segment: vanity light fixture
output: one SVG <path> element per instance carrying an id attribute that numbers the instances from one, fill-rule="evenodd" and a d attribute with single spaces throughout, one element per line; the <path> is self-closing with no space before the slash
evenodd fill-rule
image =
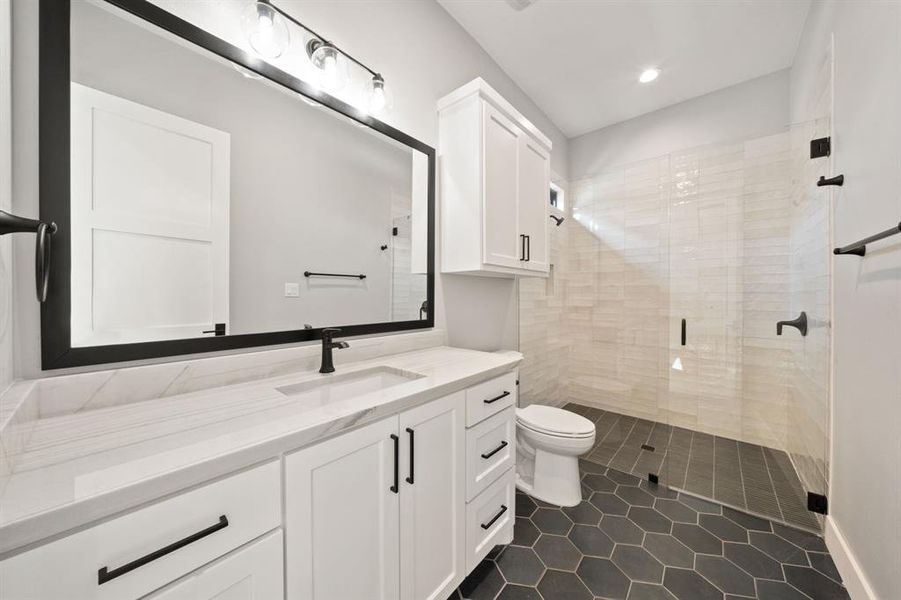
<path id="1" fill-rule="evenodd" d="M 251 47 L 256 53 L 265 58 L 276 58 L 282 55 L 290 43 L 290 35 L 286 21 L 290 22 L 306 32 L 311 38 L 307 43 L 305 49 L 310 61 L 319 70 L 319 79 L 316 83 L 327 92 L 333 93 L 342 89 L 347 83 L 346 61 L 352 62 L 365 71 L 371 79 L 368 85 L 362 86 L 365 90 L 365 97 L 353 103 L 364 112 L 377 113 L 389 108 L 391 104 L 390 95 L 385 86 L 385 80 L 380 74 L 367 66 L 309 27 L 305 25 L 277 6 L 270 0 L 255 0 L 246 9 L 242 18 L 242 29 Z M 356 90 L 362 89 L 357 85 Z"/>
<path id="2" fill-rule="evenodd" d="M 655 68 L 648 68 L 641 73 L 639 77 L 639 83 L 649 83 L 657 79 L 660 73 L 659 69 Z"/>

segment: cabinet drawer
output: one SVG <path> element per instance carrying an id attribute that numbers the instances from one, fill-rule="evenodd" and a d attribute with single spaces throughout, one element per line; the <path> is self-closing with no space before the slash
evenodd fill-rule
<path id="1" fill-rule="evenodd" d="M 498 477 L 515 464 L 515 408 L 508 408 L 477 424 L 466 432 L 467 493 L 466 497 L 469 502 Z"/>
<path id="2" fill-rule="evenodd" d="M 145 595 L 279 526 L 280 522 L 280 472 L 278 460 L 151 505 L 0 562 L 0 598 L 20 600 L 62 598 L 69 600 L 96 599 L 127 600 Z"/>
<path id="3" fill-rule="evenodd" d="M 517 393 L 516 378 L 516 373 L 509 373 L 496 378 L 474 386 L 466 390 L 466 402 L 467 406 L 466 425 L 469 427 L 507 408 L 515 405 Z"/>
<path id="4" fill-rule="evenodd" d="M 466 525 L 467 571 L 471 572 L 495 545 L 511 543 L 513 536 L 515 501 L 515 469 L 511 468 L 467 505 Z"/>

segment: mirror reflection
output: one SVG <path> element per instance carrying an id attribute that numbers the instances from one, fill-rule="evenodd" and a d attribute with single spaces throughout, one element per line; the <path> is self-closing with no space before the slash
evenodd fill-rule
<path id="1" fill-rule="evenodd" d="M 72 346 L 88 346 L 425 319 L 427 292 L 427 156 L 290 91 L 252 74 L 100 2 L 74 1 L 71 18 L 71 215 Z"/>

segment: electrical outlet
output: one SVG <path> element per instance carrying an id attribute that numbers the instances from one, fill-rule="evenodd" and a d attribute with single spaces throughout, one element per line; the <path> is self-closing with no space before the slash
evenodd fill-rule
<path id="1" fill-rule="evenodd" d="M 285 283 L 284 290 L 284 296 L 290 298 L 299 297 L 300 293 L 300 288 L 299 283 Z"/>

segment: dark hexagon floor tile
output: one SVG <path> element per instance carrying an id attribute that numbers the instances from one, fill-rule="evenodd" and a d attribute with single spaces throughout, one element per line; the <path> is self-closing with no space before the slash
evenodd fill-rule
<path id="1" fill-rule="evenodd" d="M 582 482 L 594 491 L 607 492 L 613 492 L 616 488 L 616 483 L 605 475 L 590 473 L 584 476 Z"/>
<path id="2" fill-rule="evenodd" d="M 494 560 L 507 582 L 531 586 L 537 584 L 545 570 L 544 565 L 530 548 L 514 546 L 509 546 Z"/>
<path id="3" fill-rule="evenodd" d="M 628 513 L 628 518 L 634 522 L 647 532 L 662 533 L 670 533 L 672 526 L 672 521 L 657 511 L 652 508 L 644 507 L 638 507 L 632 506 Z"/>
<path id="4" fill-rule="evenodd" d="M 810 600 L 809 597 L 787 584 L 780 581 L 771 581 L 763 579 L 757 579 L 757 598 L 760 600 Z"/>
<path id="5" fill-rule="evenodd" d="M 825 553 L 812 552 L 808 552 L 808 558 L 812 567 L 823 574 L 837 582 L 841 583 L 842 581 L 841 577 L 830 555 Z"/>
<path id="6" fill-rule="evenodd" d="M 725 558 L 714 556 L 698 555 L 696 559 L 695 568 L 698 572 L 724 592 L 739 595 L 752 596 L 756 594 L 754 581 L 752 577 Z"/>
<path id="7" fill-rule="evenodd" d="M 722 554 L 722 544 L 721 540 L 698 525 L 675 523 L 673 527 L 672 535 L 695 552 L 700 553 L 717 555 Z"/>
<path id="8" fill-rule="evenodd" d="M 515 496 L 515 512 L 516 516 L 525 517 L 530 517 L 535 511 L 537 507 L 534 501 L 526 495 L 517 493 Z"/>
<path id="9" fill-rule="evenodd" d="M 587 589 L 585 585 L 575 574 L 567 572 L 551 570 L 547 570 L 538 585 L 537 588 L 544 600 L 592 600 L 592 593 Z"/>
<path id="10" fill-rule="evenodd" d="M 514 527 L 514 535 L 512 545 L 523 546 L 532 546 L 539 537 L 540 533 L 536 526 L 529 519 L 522 517 L 516 517 Z"/>
<path id="11" fill-rule="evenodd" d="M 684 504 L 676 500 L 666 499 L 658 499 L 655 503 L 656 510 L 663 514 L 673 521 L 694 524 L 698 523 L 698 513 Z"/>
<path id="12" fill-rule="evenodd" d="M 536 588 L 522 586 L 511 584 L 507 584 L 495 600 L 543 600 Z"/>
<path id="13" fill-rule="evenodd" d="M 652 507 L 655 501 L 654 497 L 638 487 L 619 486 L 615 494 L 633 506 L 639 506 Z"/>
<path id="14" fill-rule="evenodd" d="M 727 518 L 719 515 L 703 514 L 699 516 L 699 524 L 705 529 L 725 541 L 740 542 L 748 543 L 748 531 L 744 528 Z"/>
<path id="15" fill-rule="evenodd" d="M 532 522 L 536 525 L 541 532 L 562 535 L 566 535 L 572 526 L 572 522 L 560 509 L 541 507 L 531 517 Z"/>
<path id="16" fill-rule="evenodd" d="M 639 477 L 613 469 L 608 469 L 607 476 L 616 482 L 616 483 L 628 486 L 638 486 L 641 481 Z"/>
<path id="17" fill-rule="evenodd" d="M 575 523 L 593 525 L 597 525 L 602 516 L 601 512 L 595 507 L 587 501 L 583 501 L 573 507 L 565 507 L 561 510 Z"/>
<path id="18" fill-rule="evenodd" d="M 610 559 L 632 580 L 650 583 L 661 583 L 664 569 L 663 565 L 643 548 L 639 546 L 617 544 Z"/>
<path id="19" fill-rule="evenodd" d="M 543 534 L 534 545 L 534 550 L 546 567 L 561 570 L 573 571 L 578 565 L 582 557 L 582 554 L 567 537 Z"/>
<path id="20" fill-rule="evenodd" d="M 661 585 L 637 582 L 633 582 L 628 595 L 628 600 L 676 600 L 672 594 Z"/>
<path id="21" fill-rule="evenodd" d="M 630 584 L 628 577 L 610 560 L 586 557 L 581 562 L 577 570 L 578 575 L 592 593 L 596 596 L 613 599 L 626 600 Z"/>
<path id="22" fill-rule="evenodd" d="M 772 531 L 772 526 L 770 521 L 727 507 L 723 507 L 723 515 L 739 525 L 749 530 L 752 530 L 768 532 Z"/>
<path id="23" fill-rule="evenodd" d="M 602 464 L 583 459 L 579 459 L 579 472 L 585 474 L 598 474 L 602 475 L 607 472 L 608 468 Z"/>
<path id="24" fill-rule="evenodd" d="M 696 572 L 692 570 L 673 568 L 667 567 L 664 577 L 664 585 L 678 600 L 723 600 L 723 593 L 703 578 Z"/>
<path id="25" fill-rule="evenodd" d="M 695 553 L 671 535 L 663 534 L 647 534 L 644 539 L 643 546 L 664 565 L 685 568 L 692 568 L 694 564 Z"/>
<path id="26" fill-rule="evenodd" d="M 497 594 L 504 585 L 504 580 L 495 563 L 484 559 L 461 584 L 459 590 L 463 598 L 467 600 L 493 600 Z"/>
<path id="27" fill-rule="evenodd" d="M 751 544 L 779 562 L 793 565 L 808 566 L 805 552 L 793 544 L 774 534 L 761 532 L 750 532 L 749 536 Z"/>
<path id="28" fill-rule="evenodd" d="M 678 500 L 684 504 L 700 513 L 713 514 L 722 514 L 722 508 L 720 505 L 692 496 L 682 493 L 680 493 Z"/>
<path id="29" fill-rule="evenodd" d="M 775 580 L 783 580 L 781 564 L 751 545 L 727 542 L 724 546 L 724 556 L 754 577 Z"/>
<path id="30" fill-rule="evenodd" d="M 582 553 L 586 555 L 605 558 L 609 557 L 614 546 L 614 541 L 596 526 L 580 525 L 575 525 L 568 536 L 573 543 Z"/>
<path id="31" fill-rule="evenodd" d="M 606 493 L 600 492 L 592 495 L 589 502 L 604 514 L 626 515 L 630 505 L 612 493 Z"/>
<path id="32" fill-rule="evenodd" d="M 818 600 L 846 600 L 850 598 L 844 587 L 815 570 L 811 568 L 785 565 L 784 569 L 786 581 L 793 586 L 809 596 Z"/>
<path id="33" fill-rule="evenodd" d="M 641 544 L 644 533 L 638 526 L 625 517 L 617 516 L 605 515 L 601 521 L 599 527 L 604 532 L 613 540 L 619 543 L 636 544 Z"/>
<path id="34" fill-rule="evenodd" d="M 657 498 L 664 498 L 674 500 L 678 498 L 678 493 L 664 485 L 652 483 L 647 480 L 642 480 L 639 486 L 642 489 Z"/>
<path id="35" fill-rule="evenodd" d="M 773 532 L 783 538 L 791 542 L 797 546 L 805 550 L 819 552 L 829 552 L 823 539 L 816 535 L 776 523 L 773 523 Z"/>

